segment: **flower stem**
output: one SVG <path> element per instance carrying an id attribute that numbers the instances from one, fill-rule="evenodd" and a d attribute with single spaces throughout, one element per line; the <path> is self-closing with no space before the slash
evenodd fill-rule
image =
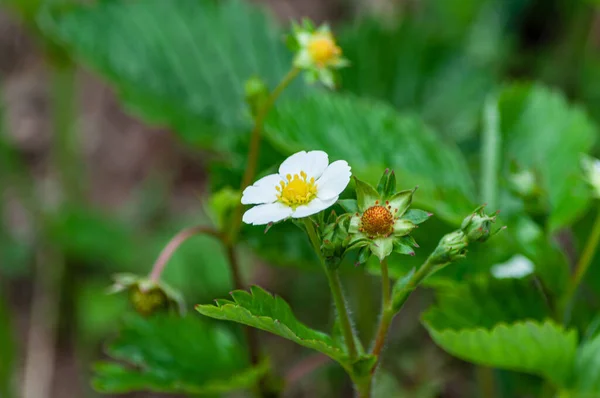
<path id="1" fill-rule="evenodd" d="M 262 131 L 265 119 L 276 101 L 284 90 L 296 77 L 299 73 L 300 69 L 293 67 L 286 75 L 271 93 L 264 104 L 256 115 L 254 127 L 251 133 L 247 164 L 241 184 L 240 189 L 241 191 L 251 184 L 256 172 L 260 149 L 260 144 Z M 230 227 L 230 232 L 228 238 L 228 242 L 236 242 L 241 227 L 243 204 L 240 202 L 234 211 L 234 213 Z"/>
<path id="2" fill-rule="evenodd" d="M 165 268 L 168 262 L 179 246 L 192 236 L 203 234 L 210 235 L 222 240 L 222 235 L 217 231 L 212 228 L 204 226 L 197 226 L 182 230 L 170 240 L 170 241 L 163 249 L 154 264 L 149 279 L 156 283 L 160 280 L 161 275 Z"/>
<path id="3" fill-rule="evenodd" d="M 354 334 L 345 300 L 343 294 L 341 283 L 337 270 L 331 269 L 326 265 L 320 250 L 320 244 L 318 236 L 312 221 L 308 217 L 303 219 L 311 243 L 323 266 L 327 276 L 331 292 L 340 320 L 342 331 L 350 359 L 356 358 L 357 352 Z"/>
<path id="4" fill-rule="evenodd" d="M 382 310 L 378 330 L 376 334 L 375 343 L 371 354 L 378 356 L 381 354 L 392 319 L 394 315 L 391 299 L 389 275 L 387 259 L 384 259 L 381 263 L 382 285 Z M 373 371 L 377 367 L 373 366 Z"/>
<path id="5" fill-rule="evenodd" d="M 568 309 L 577 291 L 583 277 L 586 273 L 596 252 L 600 239 L 600 209 L 599 209 L 593 224 L 591 232 L 585 245 L 584 250 L 576 266 L 575 271 L 571 279 L 562 303 L 563 314 Z"/>

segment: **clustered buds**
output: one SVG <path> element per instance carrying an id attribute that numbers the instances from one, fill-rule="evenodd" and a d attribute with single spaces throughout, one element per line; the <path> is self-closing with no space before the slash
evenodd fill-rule
<path id="1" fill-rule="evenodd" d="M 496 214 L 490 216 L 484 213 L 484 206 L 480 206 L 470 215 L 462 221 L 461 228 L 446 235 L 441 239 L 437 247 L 432 254 L 430 260 L 433 264 L 440 265 L 446 264 L 464 258 L 467 252 L 467 246 L 472 242 L 484 242 L 503 228 L 497 230 L 492 232 L 491 227 L 496 219 Z"/>
<path id="2" fill-rule="evenodd" d="M 327 265 L 331 269 L 336 269 L 340 265 L 351 237 L 348 233 L 348 227 L 350 216 L 349 214 L 344 214 L 338 217 L 334 210 L 332 211 L 329 216 L 327 223 L 323 225 L 321 229 L 322 243 L 321 250 Z"/>
<path id="3" fill-rule="evenodd" d="M 115 283 L 111 287 L 109 293 L 117 293 L 126 290 L 129 294 L 130 300 L 135 310 L 142 315 L 148 316 L 158 312 L 167 312 L 172 311 L 181 314 L 185 313 L 185 307 L 182 296 L 176 291 L 162 282 L 155 282 L 147 278 L 143 278 L 136 275 L 123 273 L 114 276 Z"/>

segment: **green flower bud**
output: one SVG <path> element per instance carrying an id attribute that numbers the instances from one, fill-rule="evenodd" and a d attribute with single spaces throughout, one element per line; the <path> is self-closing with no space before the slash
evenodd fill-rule
<path id="1" fill-rule="evenodd" d="M 465 257 L 467 252 L 467 247 L 469 243 L 469 239 L 462 230 L 457 230 L 444 236 L 440 241 L 437 247 L 430 257 L 430 263 L 437 265 L 441 265 L 461 259 Z"/>
<path id="2" fill-rule="evenodd" d="M 336 214 L 333 210 L 328 218 L 328 222 L 321 230 L 322 241 L 321 250 L 326 261 L 328 267 L 335 270 L 340 264 L 344 256 L 350 240 L 350 236 L 348 232 L 348 227 L 350 218 L 350 214 L 345 214 L 339 217 Z"/>
<path id="3" fill-rule="evenodd" d="M 584 175 L 586 181 L 592 189 L 595 197 L 600 198 L 600 160 L 586 155 L 583 155 L 581 159 L 581 165 Z"/>
<path id="4" fill-rule="evenodd" d="M 255 76 L 248 79 L 245 83 L 244 89 L 245 91 L 245 98 L 250 108 L 253 117 L 255 117 L 259 111 L 265 103 L 269 96 L 269 90 L 267 86 L 261 78 Z"/>
<path id="5" fill-rule="evenodd" d="M 472 241 L 485 242 L 491 235 L 491 224 L 495 222 L 497 215 L 489 216 L 484 213 L 484 206 L 480 206 L 469 216 L 464 219 L 462 224 L 461 229 L 465 234 L 470 242 Z"/>
<path id="6" fill-rule="evenodd" d="M 117 293 L 123 291 L 129 292 L 129 298 L 135 310 L 142 315 L 147 316 L 160 312 L 174 311 L 180 314 L 185 313 L 185 305 L 181 294 L 165 284 L 161 282 L 157 282 L 131 274 L 118 274 L 114 276 L 115 283 L 109 288 L 109 293 Z"/>

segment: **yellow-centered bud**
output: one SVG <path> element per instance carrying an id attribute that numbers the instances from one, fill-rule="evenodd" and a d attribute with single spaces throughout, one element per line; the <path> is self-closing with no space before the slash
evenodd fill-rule
<path id="1" fill-rule="evenodd" d="M 340 47 L 337 46 L 333 38 L 330 34 L 316 34 L 310 41 L 308 45 L 308 51 L 312 59 L 319 67 L 323 67 L 340 57 L 342 52 Z"/>

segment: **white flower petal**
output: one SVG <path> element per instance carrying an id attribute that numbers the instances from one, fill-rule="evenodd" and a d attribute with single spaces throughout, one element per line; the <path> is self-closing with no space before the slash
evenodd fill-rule
<path id="1" fill-rule="evenodd" d="M 281 176 L 278 174 L 273 174 L 264 177 L 255 182 L 253 185 L 247 187 L 243 192 L 241 203 L 244 204 L 256 204 L 271 203 L 277 200 L 277 193 L 276 188 L 282 180 Z"/>
<path id="2" fill-rule="evenodd" d="M 328 155 L 322 151 L 302 151 L 288 157 L 281 165 L 279 169 L 279 173 L 282 178 L 286 178 L 288 174 L 292 175 L 299 174 L 303 171 L 307 174 L 308 180 L 312 177 L 318 179 L 327 167 L 328 161 Z"/>
<path id="3" fill-rule="evenodd" d="M 498 279 L 511 278 L 521 278 L 526 276 L 534 272 L 535 265 L 526 257 L 522 255 L 516 255 L 507 261 L 507 262 L 494 265 L 491 269 L 491 272 L 494 277 Z"/>
<path id="4" fill-rule="evenodd" d="M 247 224 L 260 225 L 264 225 L 273 222 L 278 222 L 290 216 L 293 210 L 289 207 L 282 204 L 283 203 L 275 202 L 277 203 L 264 204 L 253 207 L 244 213 L 243 218 L 243 222 Z"/>
<path id="5" fill-rule="evenodd" d="M 306 69 L 310 68 L 313 64 L 312 58 L 308 50 L 306 49 L 300 49 L 302 50 L 298 51 L 293 61 L 294 66 L 295 66 L 302 69 Z"/>
<path id="6" fill-rule="evenodd" d="M 322 200 L 318 198 L 313 199 L 312 201 L 305 205 L 299 206 L 292 214 L 292 218 L 303 218 L 317 213 L 333 205 L 338 199 L 338 196 L 326 200 Z"/>
<path id="7" fill-rule="evenodd" d="M 319 199 L 326 200 L 338 196 L 346 188 L 349 183 L 351 174 L 351 169 L 347 162 L 342 160 L 338 160 L 330 164 L 323 173 L 321 177 L 316 181 L 317 189 L 317 196 Z"/>

